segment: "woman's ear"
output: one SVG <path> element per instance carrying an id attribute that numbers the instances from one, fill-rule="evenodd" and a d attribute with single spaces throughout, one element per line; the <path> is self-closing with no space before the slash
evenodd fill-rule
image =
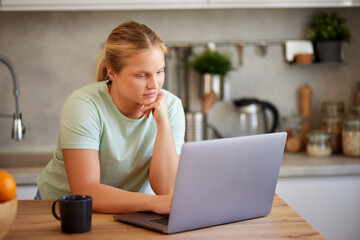
<path id="1" fill-rule="evenodd" d="M 116 76 L 115 72 L 110 68 L 112 67 L 106 67 L 107 69 L 107 73 L 111 81 L 115 81 L 114 80 Z"/>

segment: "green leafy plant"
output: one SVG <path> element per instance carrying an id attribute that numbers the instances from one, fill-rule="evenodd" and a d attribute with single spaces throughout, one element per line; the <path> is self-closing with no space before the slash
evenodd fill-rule
<path id="1" fill-rule="evenodd" d="M 217 51 L 211 50 L 206 50 L 199 55 L 195 55 L 193 61 L 190 62 L 190 65 L 193 69 L 202 74 L 208 73 L 212 74 L 225 75 L 231 70 L 232 70 L 232 64 L 229 56 L 222 54 Z"/>
<path id="2" fill-rule="evenodd" d="M 350 39 L 350 33 L 344 18 L 333 12 L 328 12 L 319 14 L 315 17 L 311 24 L 311 28 L 308 33 L 311 40 L 314 41 L 345 41 Z"/>

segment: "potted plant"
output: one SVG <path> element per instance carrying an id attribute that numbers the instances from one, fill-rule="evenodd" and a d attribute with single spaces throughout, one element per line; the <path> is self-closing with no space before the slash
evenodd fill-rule
<path id="1" fill-rule="evenodd" d="M 342 43 L 350 39 L 350 33 L 346 23 L 345 19 L 336 13 L 332 12 L 328 12 L 324 13 L 321 13 L 314 18 L 311 24 L 311 27 L 308 33 L 310 38 L 313 42 L 315 50 L 315 56 L 317 61 L 324 62 L 337 62 L 341 61 L 341 57 Z"/>
<path id="2" fill-rule="evenodd" d="M 190 63 L 190 66 L 196 71 L 200 73 L 202 77 L 201 92 L 201 96 L 202 96 L 210 92 L 211 90 L 214 91 L 219 99 L 224 99 L 224 77 L 229 71 L 233 69 L 231 61 L 230 56 L 221 53 L 215 50 L 207 49 L 200 54 L 194 55 L 193 59 Z"/>

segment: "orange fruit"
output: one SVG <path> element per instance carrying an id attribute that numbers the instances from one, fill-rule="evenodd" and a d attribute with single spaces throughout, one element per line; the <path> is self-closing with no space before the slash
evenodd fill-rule
<path id="1" fill-rule="evenodd" d="M 0 202 L 4 202 L 10 200 L 14 198 L 16 193 L 16 183 L 13 177 L 7 172 L 3 170 L 0 170 Z"/>

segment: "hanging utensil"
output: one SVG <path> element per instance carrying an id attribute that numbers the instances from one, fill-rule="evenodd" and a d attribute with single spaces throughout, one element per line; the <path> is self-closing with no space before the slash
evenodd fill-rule
<path id="1" fill-rule="evenodd" d="M 204 94 L 203 99 L 202 97 L 201 107 L 201 111 L 204 115 L 205 114 L 213 107 L 216 102 L 218 98 L 216 93 L 215 93 L 213 89 L 211 89 L 208 93 Z"/>

